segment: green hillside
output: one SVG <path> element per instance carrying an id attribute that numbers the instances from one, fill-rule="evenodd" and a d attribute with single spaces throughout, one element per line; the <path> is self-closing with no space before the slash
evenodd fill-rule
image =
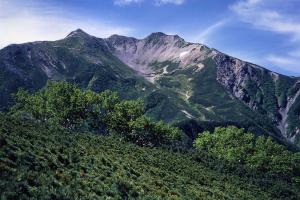
<path id="1" fill-rule="evenodd" d="M 206 153 L 178 152 L 161 148 L 151 148 L 141 147 L 121 141 L 117 138 L 84 133 L 72 133 L 65 130 L 27 121 L 22 121 L 1 116 L 0 137 L 0 183 L 1 199 L 124 199 L 227 199 L 231 200 L 236 199 L 292 199 L 296 200 L 300 198 L 299 186 L 282 179 L 269 178 L 257 173 L 245 175 L 241 167 L 236 167 L 234 172 L 226 172 L 225 164 L 209 157 Z"/>
<path id="2" fill-rule="evenodd" d="M 289 151 L 283 146 L 264 136 L 256 137 L 252 134 L 236 127 L 230 126 L 223 128 L 216 128 L 213 133 L 206 132 L 199 134 L 192 147 L 189 139 L 177 128 L 163 122 L 156 122 L 145 116 L 145 112 L 141 100 L 121 100 L 115 93 L 108 91 L 97 93 L 90 90 L 82 90 L 74 85 L 64 82 L 49 82 L 45 88 L 33 94 L 20 90 L 15 97 L 16 103 L 8 113 L 0 113 L 0 195 L 1 199 L 218 199 L 278 199 L 295 200 L 300 198 L 300 154 Z"/>

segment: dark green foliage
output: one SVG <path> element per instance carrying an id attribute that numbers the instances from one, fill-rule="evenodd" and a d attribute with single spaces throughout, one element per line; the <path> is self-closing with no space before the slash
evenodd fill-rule
<path id="1" fill-rule="evenodd" d="M 176 145 L 176 141 L 180 141 L 182 136 L 182 132 L 178 129 L 169 125 L 166 124 L 161 121 L 157 123 L 153 123 L 150 119 L 144 116 L 137 118 L 135 121 L 129 122 L 130 128 L 131 130 L 128 137 L 131 139 L 128 141 L 133 141 L 138 144 L 142 146 L 151 146 L 172 145 Z"/>
<path id="2" fill-rule="evenodd" d="M 146 148 L 123 142 L 116 138 L 86 133 L 73 133 L 68 130 L 29 120 L 7 117 L 0 114 L 0 194 L 2 199 L 214 199 L 218 200 L 223 199 L 238 200 L 243 199 L 252 200 L 300 199 L 299 186 L 284 179 L 273 178 L 254 172 L 248 176 L 240 165 L 232 164 L 231 173 L 228 169 L 229 165 L 221 159 L 213 158 L 204 151 L 194 152 L 175 152 L 160 148 Z"/>
<path id="3" fill-rule="evenodd" d="M 143 102 L 140 101 L 126 100 L 125 101 L 119 102 L 114 105 L 112 105 L 113 107 L 113 112 L 108 113 L 107 120 L 107 125 L 108 123 L 110 129 L 113 130 L 118 133 L 124 135 L 131 132 L 132 128 L 131 130 L 130 123 L 134 122 L 140 117 L 144 114 Z"/>
<path id="4" fill-rule="evenodd" d="M 217 157 L 242 164 L 261 173 L 266 173 L 297 182 L 299 181 L 299 174 L 300 162 L 295 162 L 299 157 L 299 153 L 293 153 L 289 151 L 283 146 L 273 141 L 270 137 L 260 136 L 255 138 L 253 134 L 244 132 L 244 130 L 233 126 L 225 127 L 219 127 L 215 129 L 213 133 L 205 132 L 199 135 L 194 144 L 195 147 L 200 150 L 205 150 Z"/>
<path id="5" fill-rule="evenodd" d="M 259 92 L 259 89 L 257 85 L 254 81 L 248 80 L 246 83 L 245 88 L 248 94 L 253 101 L 259 100 L 260 96 L 259 98 L 259 94 L 262 92 Z"/>
<path id="6" fill-rule="evenodd" d="M 263 108 L 270 114 L 273 119 L 277 114 L 277 100 L 275 94 L 275 88 L 274 83 L 271 76 L 269 75 L 268 70 L 264 70 L 262 73 L 262 90 L 263 94 L 268 94 L 263 96 Z"/>
<path id="7" fill-rule="evenodd" d="M 197 149 L 201 150 L 205 150 L 213 154 L 213 155 L 222 157 L 230 161 L 240 162 L 244 162 L 244 159 L 250 154 L 252 150 L 253 140 L 253 135 L 248 133 L 244 133 L 244 130 L 233 126 L 229 126 L 225 128 L 221 127 L 216 128 L 212 134 L 208 131 L 201 133 L 195 141 L 194 145 Z"/>
<path id="8" fill-rule="evenodd" d="M 288 96 L 294 96 L 300 89 L 300 82 L 296 82 L 294 86 L 288 90 Z"/>
<path id="9" fill-rule="evenodd" d="M 38 120 L 51 123 L 57 125 L 73 130 L 77 130 L 85 126 L 91 126 L 94 128 L 100 128 L 92 126 L 100 123 L 101 111 L 103 98 L 101 94 L 98 94 L 88 90 L 83 91 L 74 85 L 64 82 L 48 82 L 45 88 L 32 95 L 21 89 L 16 95 L 16 105 L 12 109 L 12 113 L 18 114 L 19 113 L 25 113 Z"/>
<path id="10" fill-rule="evenodd" d="M 181 131 L 162 122 L 154 123 L 144 116 L 145 112 L 142 100 L 120 100 L 116 93 L 108 91 L 98 93 L 88 90 L 82 90 L 74 85 L 66 82 L 48 82 L 45 88 L 31 95 L 27 92 L 23 90 L 19 91 L 16 95 L 16 105 L 10 110 L 13 115 L 24 115 L 30 118 L 74 131 L 90 131 L 102 134 L 113 133 L 123 136 L 126 140 L 131 141 L 144 146 L 158 146 L 166 144 L 171 144 L 173 140 L 180 140 Z"/>
<path id="11" fill-rule="evenodd" d="M 293 133 L 297 132 L 300 128 L 300 97 L 299 95 L 295 102 L 292 106 L 289 112 L 288 121 L 289 122 L 288 131 L 289 133 Z M 296 137 L 296 144 L 298 139 L 300 143 L 300 138 L 299 134 L 297 139 Z"/>
<path id="12" fill-rule="evenodd" d="M 276 82 L 276 89 L 275 93 L 278 99 L 279 106 L 281 107 L 285 107 L 287 102 L 288 95 L 287 92 L 291 86 L 292 85 L 294 85 L 295 80 L 292 79 L 288 77 L 282 76 L 281 78 L 280 76 Z"/>

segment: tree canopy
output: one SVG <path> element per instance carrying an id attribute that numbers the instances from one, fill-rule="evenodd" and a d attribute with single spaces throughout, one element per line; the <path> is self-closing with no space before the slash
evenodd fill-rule
<path id="1" fill-rule="evenodd" d="M 275 142 L 271 137 L 261 136 L 256 137 L 252 134 L 233 126 L 229 126 L 227 127 L 217 127 L 212 133 L 205 131 L 198 136 L 194 143 L 194 147 L 199 150 L 204 150 L 216 157 L 230 161 L 237 162 L 242 164 L 249 168 L 257 170 L 263 173 L 268 173 L 288 178 L 294 178 L 295 181 L 299 181 L 300 165 L 300 154 L 289 151 L 282 145 Z"/>
<path id="2" fill-rule="evenodd" d="M 115 92 L 105 91 L 101 93 L 97 93 L 90 90 L 83 90 L 72 84 L 65 82 L 48 82 L 45 88 L 33 94 L 21 89 L 15 96 L 16 105 L 11 110 L 11 114 L 25 116 L 42 122 L 46 122 L 56 126 L 60 126 L 73 131 L 90 131 L 102 134 L 117 134 L 122 136 L 127 140 L 134 142 L 140 145 L 157 146 L 165 144 L 169 144 L 176 140 L 180 140 L 182 134 L 180 130 L 162 122 L 155 122 L 146 117 L 143 102 L 140 100 L 121 100 Z"/>

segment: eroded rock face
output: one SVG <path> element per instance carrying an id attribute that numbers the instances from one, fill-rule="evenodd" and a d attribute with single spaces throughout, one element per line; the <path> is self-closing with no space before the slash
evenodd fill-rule
<path id="1" fill-rule="evenodd" d="M 217 81 L 221 84 L 231 93 L 237 98 L 244 101 L 245 102 L 254 109 L 255 109 L 255 103 L 252 99 L 251 101 L 249 94 L 246 92 L 245 88 L 248 80 L 249 81 L 256 81 L 259 86 L 259 81 L 255 75 L 255 73 L 253 70 L 253 66 L 251 66 L 245 62 L 226 55 L 219 53 L 214 57 L 217 67 Z"/>
<path id="2" fill-rule="evenodd" d="M 297 100 L 300 95 L 300 86 L 297 90 L 296 85 L 300 83 L 296 79 L 280 75 L 253 64 L 245 62 L 218 52 L 213 58 L 217 66 L 216 80 L 235 97 L 242 101 L 252 109 L 266 115 L 273 120 L 282 135 L 290 141 L 295 143 L 295 138 L 299 138 L 299 128 L 300 124 L 296 125 L 289 119 L 289 115 L 295 114 L 295 109 L 299 109 L 297 105 Z M 288 84 L 285 88 L 281 88 L 283 83 Z M 290 94 L 289 90 L 295 90 L 293 94 Z M 281 103 L 283 101 L 286 103 Z M 299 119 L 299 112 L 298 117 Z"/>
<path id="3" fill-rule="evenodd" d="M 156 62 L 162 62 L 170 61 L 178 64 L 178 66 L 182 68 L 190 66 L 198 66 L 199 70 L 204 66 L 200 63 L 208 57 L 208 48 L 203 45 L 199 44 L 189 43 L 185 41 L 177 35 L 166 35 L 162 33 L 154 33 L 141 40 L 129 37 L 114 35 L 110 37 L 106 40 L 111 49 L 117 57 L 133 69 L 137 71 L 146 78 L 152 82 L 159 76 L 157 69 L 153 69 L 151 65 Z"/>

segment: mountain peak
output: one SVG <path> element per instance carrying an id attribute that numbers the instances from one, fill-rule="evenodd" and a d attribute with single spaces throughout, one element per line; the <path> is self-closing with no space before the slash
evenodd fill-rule
<path id="1" fill-rule="evenodd" d="M 180 40 L 184 41 L 185 40 L 177 35 L 169 35 L 162 32 L 156 32 L 152 33 L 144 39 L 157 40 L 163 39 L 174 40 Z"/>
<path id="2" fill-rule="evenodd" d="M 68 34 L 67 37 L 82 36 L 80 37 L 85 36 L 91 36 L 89 34 L 82 30 L 82 29 L 79 28 L 75 30 Z"/>
<path id="3" fill-rule="evenodd" d="M 153 33 L 152 33 L 148 36 L 146 37 L 149 38 L 158 38 L 167 36 L 168 35 L 162 32 L 155 32 Z"/>

